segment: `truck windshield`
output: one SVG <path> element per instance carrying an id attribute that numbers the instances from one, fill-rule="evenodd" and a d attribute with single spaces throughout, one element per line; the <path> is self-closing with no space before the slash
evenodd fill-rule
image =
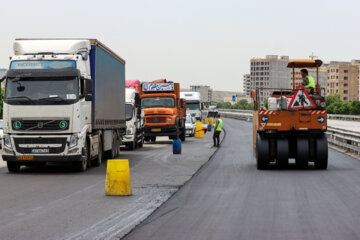
<path id="1" fill-rule="evenodd" d="M 175 103 L 174 98 L 168 97 L 146 97 L 141 100 L 141 104 L 142 108 L 149 108 L 158 107 L 173 108 L 175 107 Z"/>
<path id="2" fill-rule="evenodd" d="M 186 106 L 187 110 L 200 110 L 200 102 L 186 102 Z"/>
<path id="3" fill-rule="evenodd" d="M 125 115 L 126 121 L 130 121 L 132 119 L 133 115 L 133 106 L 130 104 L 126 104 L 125 107 Z"/>
<path id="4" fill-rule="evenodd" d="M 79 98 L 79 92 L 78 77 L 48 77 L 46 78 L 22 78 L 18 79 L 14 78 L 8 78 L 6 83 L 5 92 L 5 97 L 4 101 L 9 104 L 14 105 L 56 105 L 71 104 L 76 102 Z"/>

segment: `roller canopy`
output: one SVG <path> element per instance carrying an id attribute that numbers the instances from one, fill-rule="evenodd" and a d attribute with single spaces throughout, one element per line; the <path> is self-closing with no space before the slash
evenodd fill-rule
<path id="1" fill-rule="evenodd" d="M 290 68 L 311 68 L 320 67 L 322 65 L 322 61 L 317 59 L 318 60 L 305 59 L 303 60 L 289 60 L 287 67 Z"/>

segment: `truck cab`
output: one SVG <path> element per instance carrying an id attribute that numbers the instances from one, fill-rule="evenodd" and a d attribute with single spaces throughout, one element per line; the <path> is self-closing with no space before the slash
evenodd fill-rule
<path id="1" fill-rule="evenodd" d="M 145 115 L 145 141 L 155 141 L 157 136 L 167 136 L 171 139 L 177 139 L 179 138 L 183 141 L 185 141 L 185 129 L 186 107 L 186 103 L 184 99 L 180 99 L 179 84 L 177 83 L 166 83 L 152 82 L 150 83 L 142 83 L 139 87 L 141 102 L 141 106 Z"/>
<path id="2" fill-rule="evenodd" d="M 137 147 L 143 147 L 144 137 L 144 118 L 141 109 L 141 103 L 139 93 L 133 88 L 126 88 L 126 103 L 125 107 L 126 123 L 127 128 L 126 129 L 126 133 L 123 139 L 123 144 L 127 146 L 130 150 L 134 150 Z"/>
<path id="3" fill-rule="evenodd" d="M 180 97 L 186 100 L 186 108 L 187 114 L 189 114 L 193 117 L 195 117 L 197 121 L 202 121 L 201 100 L 200 93 L 198 92 L 180 92 Z"/>

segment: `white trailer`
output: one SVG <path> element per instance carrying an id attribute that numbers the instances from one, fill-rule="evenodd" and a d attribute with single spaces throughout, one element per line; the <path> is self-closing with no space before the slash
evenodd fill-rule
<path id="1" fill-rule="evenodd" d="M 196 120 L 201 121 L 202 119 L 201 97 L 199 92 L 180 92 L 180 97 L 186 100 L 186 113 L 191 115 L 191 116 L 196 118 Z"/>
<path id="2" fill-rule="evenodd" d="M 125 114 L 125 61 L 96 39 L 17 39 L 14 44 L 14 55 L 11 59 L 9 69 L 6 75 L 4 103 L 3 108 L 4 132 L 2 158 L 6 161 L 10 172 L 19 172 L 21 165 L 45 164 L 47 162 L 72 162 L 79 171 L 85 171 L 89 165 L 99 166 L 105 152 L 107 158 L 113 158 L 119 153 L 121 141 L 126 129 Z"/>

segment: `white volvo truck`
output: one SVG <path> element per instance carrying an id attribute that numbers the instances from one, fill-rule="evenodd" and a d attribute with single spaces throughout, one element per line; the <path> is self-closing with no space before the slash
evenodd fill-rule
<path id="1" fill-rule="evenodd" d="M 141 102 L 140 98 L 139 93 L 137 93 L 135 89 L 126 88 L 126 104 L 125 108 L 126 120 L 126 134 L 123 139 L 123 144 L 127 146 L 130 150 L 134 150 L 137 147 L 143 147 L 144 139 L 144 117 L 141 108 Z"/>
<path id="2" fill-rule="evenodd" d="M 5 77 L 5 93 L 3 97 L 3 108 L 4 132 L 2 157 L 7 163 L 9 172 L 19 172 L 22 165 L 28 166 L 50 162 L 72 162 L 78 171 L 85 171 L 89 165 L 99 166 L 105 152 L 107 158 L 114 158 L 120 151 L 121 140 L 126 131 L 125 112 L 125 61 L 103 44 L 95 39 L 16 39 L 13 46 L 14 54 L 10 61 L 9 69 Z"/>
<path id="3" fill-rule="evenodd" d="M 200 93 L 198 92 L 180 92 L 180 97 L 186 100 L 186 113 L 191 115 L 191 116 L 196 118 L 197 121 L 202 121 L 201 100 Z"/>

